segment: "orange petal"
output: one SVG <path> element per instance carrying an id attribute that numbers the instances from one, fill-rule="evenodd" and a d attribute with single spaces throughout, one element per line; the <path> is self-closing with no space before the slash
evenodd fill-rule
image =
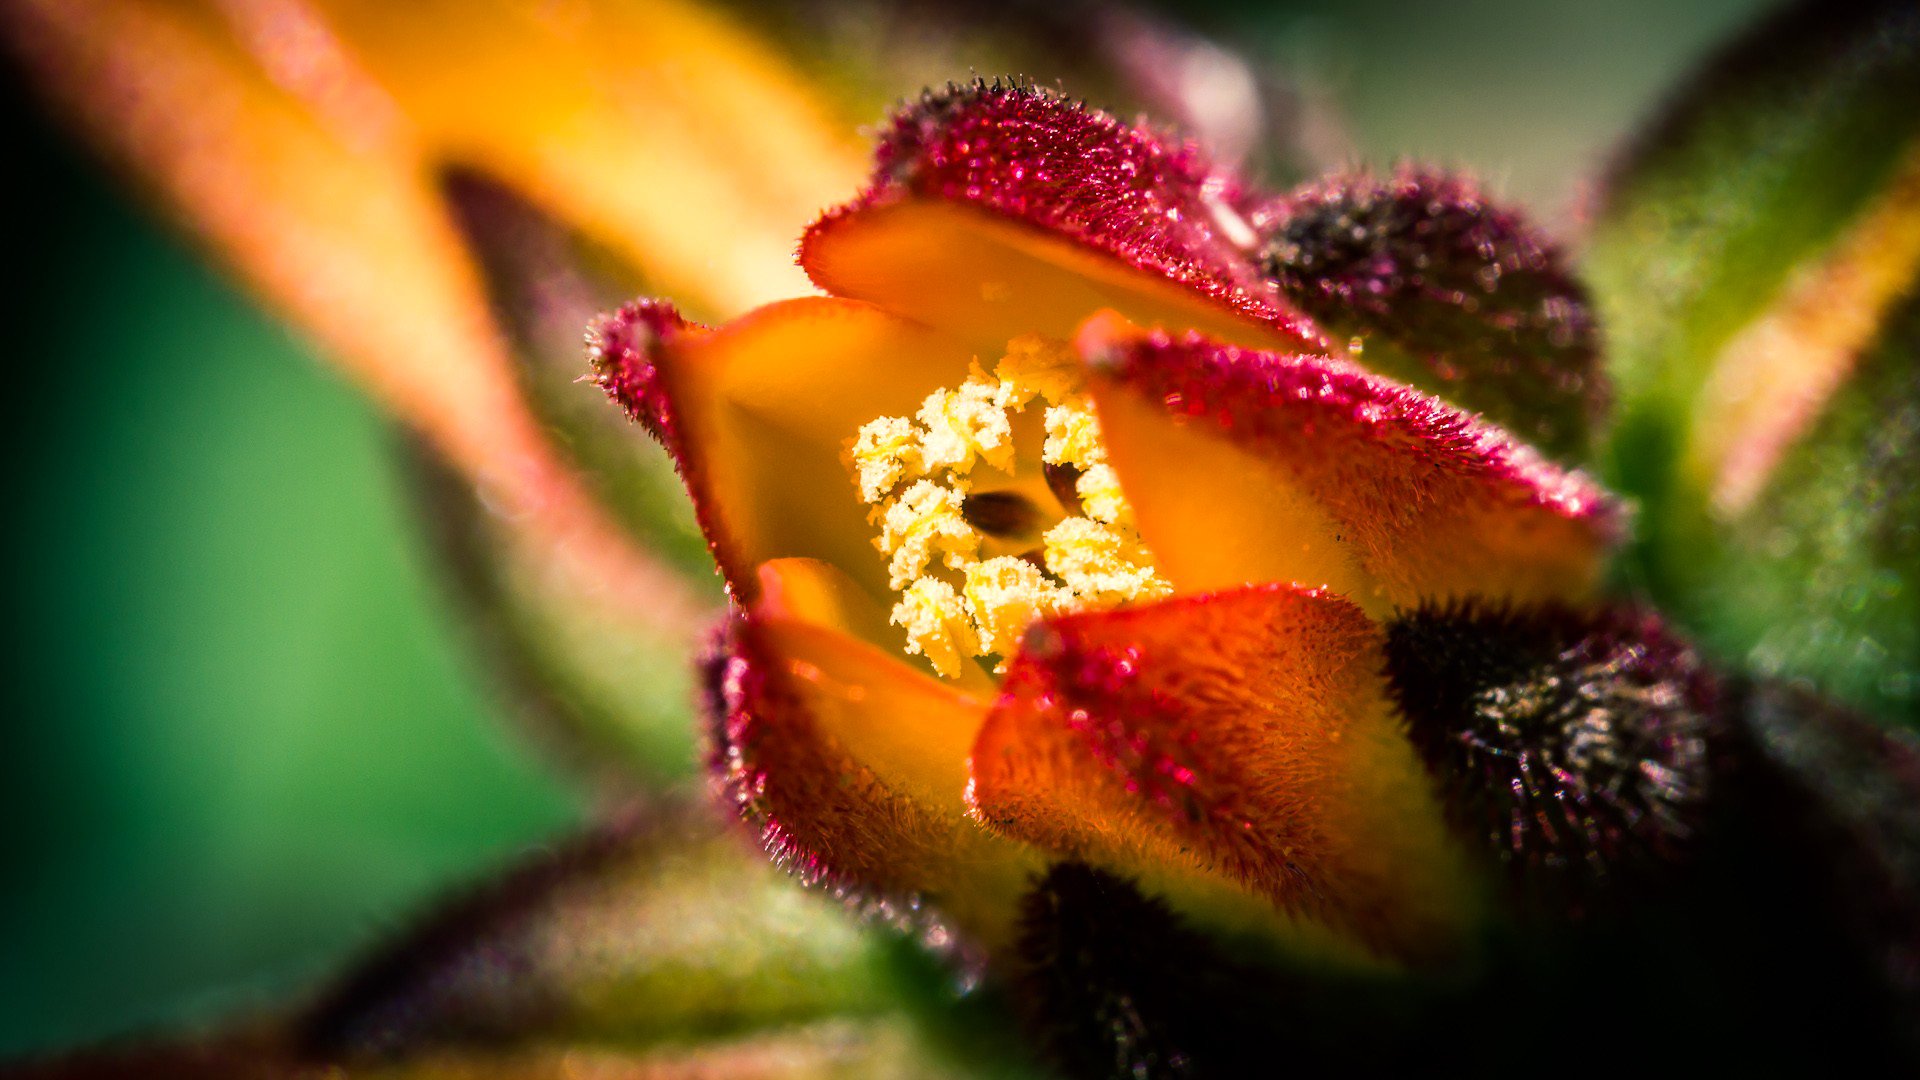
<path id="1" fill-rule="evenodd" d="M 710 333 L 710 328 L 687 321 L 673 305 L 661 300 L 639 299 L 592 319 L 586 333 L 587 355 L 595 383 L 634 422 L 646 429 L 680 464 L 683 452 L 671 408 L 654 359 L 667 341 L 680 336 Z"/>
<path id="2" fill-rule="evenodd" d="M 1010 338 L 1029 332 L 1067 339 L 1086 314 L 1103 309 L 1117 309 L 1142 324 L 1202 328 L 1225 339 L 1272 346 L 1298 345 L 1297 340 L 1242 319 L 1194 294 L 1091 248 L 972 208 L 927 199 L 909 199 L 824 219 L 809 232 L 802 254 L 816 282 L 832 294 L 866 300 L 961 337 L 978 350 L 1001 349 Z"/>
<path id="3" fill-rule="evenodd" d="M 682 469 L 729 583 L 742 600 L 754 599 L 760 586 L 753 570 L 767 560 L 789 557 L 816 558 L 841 567 L 876 598 L 889 595 L 883 562 L 871 543 L 875 534 L 842 455 L 863 424 L 883 416 L 911 416 L 929 391 L 964 380 L 970 355 L 951 340 L 865 304 L 826 298 L 805 298 L 764 307 L 716 331 L 658 338 L 654 357 L 680 445 Z"/>
<path id="4" fill-rule="evenodd" d="M 862 298 L 992 346 L 1029 331 L 1063 338 L 1085 314 L 1110 306 L 1143 323 L 1203 328 L 1232 340 L 1300 348 L 1318 345 L 1318 332 L 1282 300 L 1253 257 L 1258 240 L 1237 207 L 1248 197 L 1238 181 L 1213 166 L 1199 150 L 1034 87 L 975 84 L 929 95 L 899 113 L 882 133 L 875 178 L 861 198 L 816 222 L 802 243 L 801 260 L 816 284 L 837 295 Z"/>
<path id="5" fill-rule="evenodd" d="M 327 28 L 398 107 L 427 153 L 503 177 L 585 233 L 603 238 L 636 263 L 658 287 L 724 315 L 804 289 L 791 265 L 792 235 L 818 207 L 858 182 L 859 142 L 852 128 L 830 111 L 771 42 L 757 40 L 728 18 L 684 0 L 554 5 L 511 0 L 441 0 L 431 3 L 388 4 L 319 0 Z M 268 10 L 302 6 L 282 1 L 253 5 Z"/>
<path id="6" fill-rule="evenodd" d="M 1394 957 L 1422 957 L 1443 953 L 1473 916 L 1476 904 L 1425 778 L 1383 693 L 1380 630 L 1359 608 L 1330 594 L 1283 585 L 1267 585 L 1104 613 L 1066 616 L 1032 630 L 974 747 L 972 799 L 980 818 L 998 831 L 1051 850 L 1149 876 L 1172 867 L 1232 883 L 1296 920 L 1330 926 Z"/>
<path id="7" fill-rule="evenodd" d="M 1377 616 L 1427 600 L 1473 595 L 1517 601 L 1577 600 L 1591 593 L 1619 524 L 1610 497 L 1584 476 L 1552 465 L 1502 432 L 1425 394 L 1328 357 L 1252 351 L 1189 335 L 1141 332 L 1110 314 L 1089 320 L 1078 339 L 1109 454 L 1136 512 L 1142 537 L 1178 590 L 1192 591 L 1274 580 L 1327 585 Z"/>
<path id="8" fill-rule="evenodd" d="M 923 659 L 908 658 L 898 650 L 900 632 L 889 625 L 887 611 L 847 573 L 823 561 L 804 558 L 781 558 L 762 564 L 756 573 L 761 589 L 753 610 L 762 621 L 781 621 L 799 624 L 878 648 L 886 660 L 907 665 L 916 672 L 932 670 Z M 986 699 L 995 692 L 997 685 L 978 664 L 966 664 L 958 681 L 937 683 L 942 689 Z M 970 730 L 959 743 L 954 762 L 964 757 L 973 735 Z M 893 723 L 894 729 L 912 728 L 911 723 Z M 951 787 L 943 782 L 933 786 Z"/>
<path id="9" fill-rule="evenodd" d="M 965 694 L 832 624 L 848 617 L 847 594 L 834 580 L 834 571 L 806 560 L 782 560 L 767 567 L 766 600 L 735 622 L 723 668 L 714 724 L 715 766 L 724 789 L 759 828 L 769 849 L 804 877 L 899 905 L 924 899 L 981 941 L 1000 941 L 1009 932 L 1017 898 L 1038 861 L 1031 852 L 987 834 L 965 816 L 966 754 L 985 714 L 985 700 Z"/>

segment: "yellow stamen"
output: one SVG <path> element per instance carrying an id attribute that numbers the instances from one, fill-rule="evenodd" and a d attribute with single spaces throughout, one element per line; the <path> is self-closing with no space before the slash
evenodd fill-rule
<path id="1" fill-rule="evenodd" d="M 1059 577 L 1083 606 L 1110 607 L 1126 601 L 1158 598 L 1169 594 L 1172 588 L 1152 567 L 1149 554 L 1131 531 L 1085 518 L 1067 518 L 1048 532 L 1044 538 L 1045 560 L 1049 571 Z"/>
<path id="2" fill-rule="evenodd" d="M 1086 515 L 1094 520 L 1108 524 L 1132 526 L 1132 511 L 1121 490 L 1117 474 L 1111 465 L 1103 463 L 1088 467 L 1076 481 L 1076 494 Z"/>
<path id="3" fill-rule="evenodd" d="M 923 468 L 930 473 L 944 469 L 963 475 L 971 469 L 977 456 L 996 468 L 1006 469 L 1011 463 L 1013 453 L 1011 427 L 1006 411 L 994 402 L 1000 385 L 977 370 L 958 390 L 937 390 L 926 398 L 917 418 L 925 430 L 920 449 Z"/>
<path id="4" fill-rule="evenodd" d="M 981 655 L 1011 656 L 1029 622 L 1052 615 L 1072 603 L 1071 595 L 1051 581 L 1041 569 L 1020 558 L 1001 556 L 977 564 L 967 569 L 965 597 L 976 622 Z"/>
<path id="5" fill-rule="evenodd" d="M 905 630 L 905 652 L 925 656 L 940 675 L 956 679 L 970 657 L 999 657 L 1001 670 L 1030 623 L 1053 615 L 1163 597 L 1171 591 L 1131 526 L 1132 513 L 1106 455 L 1091 400 L 1085 393 L 1077 360 L 1064 342 L 1030 335 L 1014 339 L 990 376 L 976 364 L 963 384 L 929 394 L 914 418 L 882 417 L 862 426 L 849 448 L 850 469 L 880 535 L 874 545 L 889 558 L 890 586 L 900 593 L 891 621 Z M 1084 516 L 1066 515 L 1045 531 L 1040 558 L 1010 556 L 1006 539 L 983 535 L 964 516 L 965 497 L 979 485 L 982 497 L 1019 494 L 1039 474 L 1043 466 L 1065 466 L 1079 472 L 1074 495 Z M 1017 453 L 1013 416 L 1037 400 L 1045 401 L 1045 438 L 1028 426 L 1019 438 L 1043 443 Z M 1000 474 L 969 475 L 979 462 Z"/>
<path id="6" fill-rule="evenodd" d="M 901 589 L 924 573 L 935 556 L 940 555 L 948 568 L 962 572 L 976 560 L 980 537 L 963 518 L 964 487 L 942 487 L 925 479 L 913 483 L 900 498 L 886 505 L 882 515 L 882 534 L 875 544 L 883 554 L 890 555 L 890 588 Z"/>
<path id="7" fill-rule="evenodd" d="M 916 431 L 910 421 L 901 417 L 884 417 L 868 423 L 859 432 L 852 454 L 863 502 L 877 503 L 903 479 L 920 473 L 922 466 Z"/>
<path id="8" fill-rule="evenodd" d="M 949 583 L 932 577 L 922 577 L 906 588 L 891 614 L 891 623 L 907 629 L 907 653 L 925 655 L 938 673 L 949 678 L 958 678 L 964 658 L 980 653 L 978 638 L 963 601 Z"/>
<path id="9" fill-rule="evenodd" d="M 1045 418 L 1047 437 L 1042 453 L 1044 462 L 1073 465 L 1085 469 L 1105 462 L 1105 451 L 1100 436 L 1098 424 L 1090 400 L 1083 395 L 1077 394 L 1046 410 Z"/>

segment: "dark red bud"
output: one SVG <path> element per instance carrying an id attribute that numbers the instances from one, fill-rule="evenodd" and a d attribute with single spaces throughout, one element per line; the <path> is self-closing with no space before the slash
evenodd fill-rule
<path id="1" fill-rule="evenodd" d="M 1597 337 L 1585 289 L 1566 269 L 1561 251 L 1517 215 L 1490 202 L 1475 186 L 1459 178 L 1409 170 L 1388 178 L 1360 175 L 1334 177 L 1297 190 L 1266 212 L 1263 267 L 1291 301 L 1333 334 L 1362 338 L 1362 363 L 1488 416 L 1550 450 L 1566 454 L 1583 449 L 1604 401 L 1604 382 L 1597 365 Z"/>
<path id="2" fill-rule="evenodd" d="M 1510 609 L 1466 604 L 1431 605 L 1395 618 L 1388 630 L 1386 652 L 1390 689 L 1408 723 L 1410 739 L 1436 781 L 1449 816 L 1460 831 L 1510 867 L 1522 903 L 1540 912 L 1584 913 L 1621 884 L 1663 874 L 1690 857 L 1706 822 L 1722 752 L 1724 724 L 1718 683 L 1692 650 L 1651 615 L 1623 608 L 1587 613 L 1551 606 Z"/>

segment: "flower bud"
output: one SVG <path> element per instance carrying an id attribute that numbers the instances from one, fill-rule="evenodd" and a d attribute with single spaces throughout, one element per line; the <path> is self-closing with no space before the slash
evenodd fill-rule
<path id="1" fill-rule="evenodd" d="M 1606 394 L 1596 367 L 1597 340 L 1585 290 L 1570 274 L 1558 249 L 1516 214 L 1491 203 L 1473 184 L 1456 177 L 1405 170 L 1390 178 L 1339 176 L 1298 189 L 1255 217 L 1267 236 L 1262 265 L 1291 301 L 1337 336 L 1353 335 L 1366 367 L 1408 382 L 1489 417 L 1551 453 L 1583 454 Z"/>
<path id="2" fill-rule="evenodd" d="M 1585 614 L 1555 605 L 1515 608 L 1440 603 L 1403 614 L 1389 626 L 1385 648 L 1391 691 L 1409 726 L 1410 739 L 1434 778 L 1453 824 L 1508 870 L 1522 907 L 1542 913 L 1584 913 L 1628 882 L 1666 877 L 1688 859 L 1712 804 L 1724 738 L 1719 683 L 1689 648 L 1648 615 L 1620 609 Z"/>

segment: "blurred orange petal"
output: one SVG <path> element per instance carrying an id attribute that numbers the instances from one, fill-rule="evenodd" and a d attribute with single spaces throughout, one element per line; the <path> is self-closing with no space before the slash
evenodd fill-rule
<path id="1" fill-rule="evenodd" d="M 0 13 L 6 37 L 44 92 L 275 308 L 307 332 L 392 411 L 427 434 L 504 518 L 524 525 L 600 595 L 645 606 L 665 626 L 684 626 L 702 606 L 685 585 L 641 554 L 595 504 L 525 404 L 505 335 L 488 313 L 485 283 L 442 199 L 441 178 L 453 166 L 491 176 L 642 267 L 649 280 L 721 315 L 805 286 L 787 258 L 793 234 L 816 208 L 856 183 L 862 171 L 857 148 L 775 56 L 725 20 L 672 0 L 619 5 L 505 3 L 386 4 L 248 0 L 163 3 L 134 0 L 24 0 Z"/>

